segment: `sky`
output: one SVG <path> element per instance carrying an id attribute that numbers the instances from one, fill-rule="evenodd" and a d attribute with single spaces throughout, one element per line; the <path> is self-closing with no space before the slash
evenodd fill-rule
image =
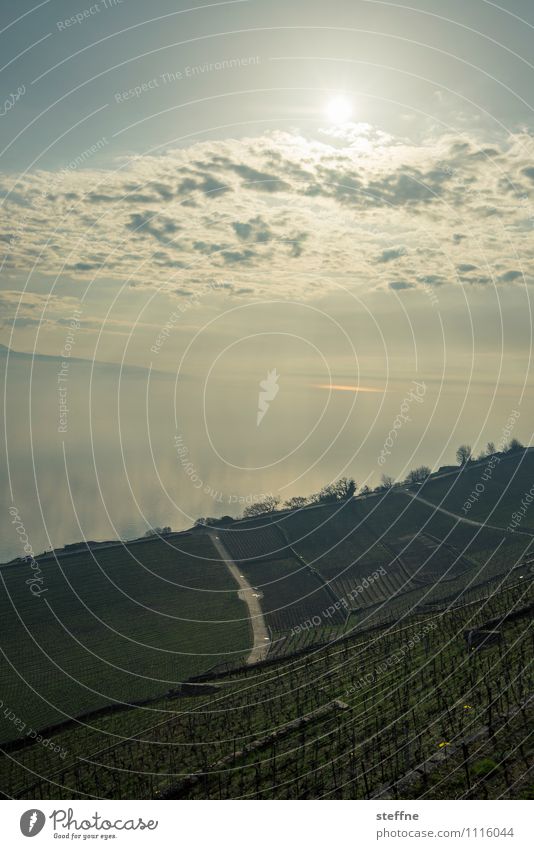
<path id="1" fill-rule="evenodd" d="M 531 315 L 534 245 L 533 7 L 526 0 L 453 2 L 254 2 L 191 3 L 100 0 L 96 3 L 21 0 L 1 5 L 0 217 L 0 342 L 16 351 L 60 358 L 67 356 L 146 369 L 145 374 L 175 378 L 169 441 L 183 416 L 206 470 L 233 490 L 265 492 L 281 487 L 290 495 L 347 472 L 376 485 L 382 471 L 375 458 L 414 380 L 426 385 L 425 413 L 409 426 L 387 470 L 400 477 L 417 461 L 435 467 L 454 458 L 455 443 L 467 441 L 480 449 L 488 439 L 498 439 L 513 409 L 521 411 L 516 435 L 530 443 Z M 260 430 L 254 425 L 260 383 L 275 368 L 280 384 Z M 5 452 L 17 456 L 16 432 Z"/>

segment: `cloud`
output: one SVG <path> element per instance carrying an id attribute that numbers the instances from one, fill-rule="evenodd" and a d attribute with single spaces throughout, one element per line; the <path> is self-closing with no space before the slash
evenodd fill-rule
<path id="1" fill-rule="evenodd" d="M 499 281 L 507 283 L 512 282 L 522 277 L 522 272 L 515 270 L 509 270 L 499 275 Z"/>
<path id="2" fill-rule="evenodd" d="M 415 284 L 404 280 L 399 280 L 395 281 L 391 281 L 389 284 L 389 288 L 393 290 L 404 290 L 408 289 L 415 288 Z"/>
<path id="3" fill-rule="evenodd" d="M 494 281 L 489 277 L 485 275 L 474 275 L 470 274 L 470 275 L 466 277 L 462 276 L 461 275 L 459 279 L 461 283 L 468 284 L 472 286 L 476 285 L 483 286 L 491 285 Z"/>
<path id="4" fill-rule="evenodd" d="M 291 188 L 289 184 L 275 175 L 259 171 L 247 165 L 241 164 L 233 164 L 229 166 L 234 172 L 243 178 L 245 187 L 256 191 L 268 193 L 273 193 L 288 190 Z"/>
<path id="5" fill-rule="evenodd" d="M 275 236 L 267 223 L 258 215 L 245 222 L 232 222 L 232 226 L 238 238 L 244 241 L 263 242 L 270 241 Z"/>
<path id="6" fill-rule="evenodd" d="M 39 327 L 50 326 L 69 322 L 73 313 L 80 305 L 80 301 L 74 297 L 42 294 L 31 291 L 13 290 L 5 290 L 0 292 L 0 327 L 9 329 L 14 326 L 20 328 L 34 326 Z"/>
<path id="7" fill-rule="evenodd" d="M 304 244 L 308 238 L 309 234 L 305 232 L 297 234 L 290 238 L 285 240 L 289 246 L 289 253 L 291 257 L 296 258 L 300 257 L 302 255 L 304 248 Z"/>
<path id="8" fill-rule="evenodd" d="M 219 253 L 223 250 L 225 246 L 217 243 L 210 243 L 202 241 L 194 241 L 193 246 L 194 250 L 204 255 L 208 256 Z"/>
<path id="9" fill-rule="evenodd" d="M 528 188 L 534 177 L 532 136 L 525 132 L 509 135 L 498 146 L 470 136 L 436 135 L 418 142 L 395 138 L 365 124 L 320 131 L 319 139 L 293 132 L 276 132 L 253 138 L 205 141 L 159 155 L 144 155 L 121 161 L 116 171 L 83 170 L 0 176 L 0 192 L 4 213 L 0 222 L 0 237 L 6 273 L 27 272 L 34 267 L 43 274 L 67 274 L 84 281 L 95 276 L 188 292 L 205 285 L 222 268 L 232 268 L 232 291 L 293 293 L 298 285 L 303 296 L 311 297 L 336 283 L 365 290 L 387 286 L 394 289 L 450 285 L 521 285 L 534 279 L 534 246 L 524 233 L 532 228 L 533 215 L 528 206 Z M 395 263 L 395 278 L 391 283 L 383 277 L 389 263 Z"/>
<path id="10" fill-rule="evenodd" d="M 145 211 L 140 213 L 132 213 L 126 227 L 134 233 L 141 235 L 147 234 L 153 237 L 162 244 L 167 245 L 173 243 L 175 234 L 182 228 L 172 220 L 155 212 L 149 211 Z"/>
<path id="11" fill-rule="evenodd" d="M 443 192 L 442 183 L 446 176 L 433 171 L 426 173 L 416 170 L 403 168 L 400 172 L 371 182 L 366 189 L 375 204 L 380 205 L 409 206 L 429 203 L 437 199 Z"/>
<path id="12" fill-rule="evenodd" d="M 443 276 L 434 274 L 420 275 L 417 279 L 422 283 L 431 286 L 439 286 L 445 284 L 446 280 Z"/>
<path id="13" fill-rule="evenodd" d="M 183 179 L 178 186 L 177 191 L 178 196 L 188 195 L 194 192 L 199 192 L 207 199 L 217 196 L 232 190 L 229 186 L 209 175 L 202 175 L 201 180 L 194 177 L 188 177 Z"/>
<path id="14" fill-rule="evenodd" d="M 256 255 L 255 252 L 249 249 L 246 249 L 241 251 L 223 250 L 220 255 L 227 264 L 245 263 L 249 264 Z"/>
<path id="15" fill-rule="evenodd" d="M 406 249 L 403 245 L 398 247 L 384 250 L 377 258 L 377 262 L 382 263 L 386 263 L 405 255 L 406 253 Z"/>
<path id="16" fill-rule="evenodd" d="M 71 269 L 77 271 L 92 271 L 100 267 L 98 263 L 84 262 L 78 262 L 68 266 Z"/>

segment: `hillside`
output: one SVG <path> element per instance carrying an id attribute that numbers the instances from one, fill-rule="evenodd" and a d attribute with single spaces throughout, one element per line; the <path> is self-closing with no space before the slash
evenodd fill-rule
<path id="1" fill-rule="evenodd" d="M 304 657 L 246 669 L 213 680 L 194 696 L 166 700 L 153 706 L 167 714 L 142 714 L 135 710 L 94 719 L 90 727 L 65 729 L 52 739 L 67 755 L 62 764 L 48 750 L 35 746 L 17 753 L 16 760 L 3 761 L 2 782 L 23 798 L 85 798 L 89 793 L 105 798 L 440 798 L 534 798 L 534 787 L 527 774 L 532 762 L 532 742 L 527 731 L 532 720 L 531 624 L 534 601 L 531 578 L 505 587 L 494 585 L 483 596 L 465 600 L 461 607 L 408 618 L 399 626 L 351 637 Z M 499 640 L 478 651 L 469 651 L 464 632 L 479 626 L 499 631 Z M 36 780 L 28 775 L 28 768 L 44 778 Z"/>
<path id="2" fill-rule="evenodd" d="M 220 562 L 207 537 L 181 536 L 86 552 L 40 561 L 46 593 L 34 598 L 25 582 L 32 573 L 28 565 L 18 563 L 0 568 L 2 587 L 0 610 L 2 625 L 2 699 L 5 708 L 22 718 L 26 726 L 38 730 L 113 704 L 124 705 L 161 696 L 171 690 L 179 690 L 182 682 L 224 660 L 241 658 L 248 650 L 251 640 L 245 605 L 238 599 L 232 577 Z M 19 736 L 17 725 L 0 713 L 2 742 Z"/>
<path id="3" fill-rule="evenodd" d="M 522 533 L 462 515 L 460 499 L 481 473 L 481 465 L 475 464 L 459 474 L 431 478 L 423 487 L 396 487 L 387 491 L 344 501 L 266 515 L 249 521 L 234 522 L 229 529 L 222 528 L 218 531 L 228 550 L 265 598 L 262 603 L 269 618 L 276 609 L 276 623 L 271 623 L 279 639 L 270 654 L 290 653 L 345 633 L 350 629 L 393 622 L 417 611 L 423 611 L 443 599 L 460 598 L 466 590 L 512 574 L 534 555 L 533 537 L 526 524 Z M 511 515 L 523 496 L 523 487 L 530 473 L 534 481 L 534 456 L 529 452 L 505 459 L 498 465 L 499 475 L 485 505 L 488 513 L 491 493 L 500 499 L 500 510 Z M 290 588 L 298 576 L 302 586 L 298 603 L 289 601 L 295 591 Z M 439 492 L 450 490 L 445 507 L 438 503 Z M 344 626 L 339 625 L 340 614 L 346 619 Z M 512 475 L 505 487 L 506 474 Z"/>
<path id="4" fill-rule="evenodd" d="M 460 509 L 482 468 L 475 464 L 458 474 L 436 477 L 419 487 L 398 487 L 368 496 L 221 524 L 214 534 L 258 599 L 272 640 L 267 660 L 249 667 L 243 663 L 252 642 L 246 609 L 227 566 L 220 561 L 206 530 L 42 560 L 48 594 L 37 600 L 27 590 L 23 563 L 3 566 L 4 676 L 2 732 L 10 753 L 0 764 L 3 787 L 27 798 L 169 796 L 183 798 L 268 798 L 468 797 L 533 795 L 525 774 L 532 752 L 524 731 L 531 718 L 533 687 L 531 672 L 534 552 L 526 517 L 520 531 L 507 529 L 503 521 L 516 510 L 534 466 L 531 451 L 496 465 L 493 485 L 466 519 Z M 44 729 L 61 755 L 30 741 L 9 710 L 29 728 Z M 496 632 L 487 645 L 471 652 L 465 636 L 471 628 Z M 42 778 L 29 782 L 28 769 Z"/>
<path id="5" fill-rule="evenodd" d="M 528 495 L 534 484 L 534 451 L 528 450 L 506 455 L 496 455 L 476 464 L 470 464 L 457 474 L 431 479 L 421 489 L 420 493 L 423 497 L 440 506 L 467 518 L 506 528 L 513 521 L 513 514 L 520 509 L 522 500 Z M 534 511 L 527 510 L 517 529 L 534 532 Z"/>

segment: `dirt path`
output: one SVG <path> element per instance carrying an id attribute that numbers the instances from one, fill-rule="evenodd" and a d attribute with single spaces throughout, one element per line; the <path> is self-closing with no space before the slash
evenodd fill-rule
<path id="1" fill-rule="evenodd" d="M 208 532 L 214 545 L 239 587 L 238 596 L 248 605 L 249 616 L 253 634 L 253 646 L 246 662 L 248 666 L 266 658 L 271 644 L 269 634 L 258 597 L 254 594 L 254 590 L 231 557 L 223 543 L 215 532 Z"/>

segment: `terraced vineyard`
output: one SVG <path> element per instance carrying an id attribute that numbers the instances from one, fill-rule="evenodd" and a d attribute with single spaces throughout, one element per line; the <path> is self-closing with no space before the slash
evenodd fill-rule
<path id="1" fill-rule="evenodd" d="M 473 565 L 451 546 L 446 545 L 437 538 L 425 533 L 420 533 L 415 536 L 407 535 L 390 543 L 391 548 L 410 574 L 415 576 L 414 580 L 423 583 L 437 579 L 445 574 L 451 578 L 463 573 Z"/>
<path id="2" fill-rule="evenodd" d="M 469 798 L 534 796 L 531 779 L 532 745 L 527 731 L 532 714 L 533 535 L 464 521 L 425 502 L 421 488 L 397 488 L 375 495 L 227 524 L 215 532 L 258 598 L 273 640 L 267 660 L 246 667 L 251 638 L 246 606 L 238 597 L 236 584 L 205 531 L 92 551 L 79 551 L 40 563 L 48 592 L 42 599 L 33 597 L 25 584 L 27 564 L 3 566 L 4 674 L 2 730 L 6 753 L 0 761 L 0 779 L 7 794 L 28 798 L 132 798 L 148 796 L 186 798 Z M 48 728 L 46 745 L 27 734 Z"/>
<path id="3" fill-rule="evenodd" d="M 241 563 L 240 567 L 255 590 L 262 594 L 261 605 L 273 634 L 283 634 L 317 616 L 323 618 L 325 612 L 334 601 L 319 579 L 308 569 L 293 558 L 273 560 L 266 563 Z M 340 609 L 333 612 L 330 622 L 341 624 L 346 619 Z"/>
<path id="4" fill-rule="evenodd" d="M 464 573 L 466 582 L 487 580 L 508 570 L 532 555 L 534 550 L 531 536 L 513 534 L 464 522 L 436 510 L 423 502 L 393 490 L 381 495 L 314 510 L 304 509 L 283 518 L 279 522 L 295 550 L 329 583 L 338 596 L 350 598 L 365 577 L 381 566 L 387 573 L 362 592 L 357 592 L 357 603 L 351 606 L 363 608 L 412 592 L 415 587 L 451 581 Z"/>
<path id="5" fill-rule="evenodd" d="M 23 720 L 27 727 L 38 730 L 112 704 L 124 705 L 156 697 L 181 687 L 181 682 L 230 657 L 237 663 L 247 653 L 251 642 L 246 607 L 237 597 L 236 586 L 227 569 L 220 563 L 207 535 L 195 535 L 102 549 L 92 554 L 83 551 L 63 558 L 42 560 L 45 594 L 34 598 L 25 582 L 32 573 L 29 565 L 18 563 L 1 568 L 0 616 L 2 621 L 2 699 L 4 708 Z M 19 736 L 17 725 L 0 713 L 0 731 L 3 742 Z"/>
<path id="6" fill-rule="evenodd" d="M 393 491 L 380 500 L 380 507 L 369 513 L 367 521 L 384 544 L 393 546 L 403 559 L 412 546 L 424 546 L 427 550 L 415 553 L 412 562 L 413 573 L 420 580 L 434 581 L 439 577 L 447 578 L 481 565 L 486 579 L 505 571 L 531 555 L 533 536 L 514 534 L 491 527 L 483 527 L 443 513 L 408 493 L 400 493 Z M 423 542 L 429 538 L 439 543 L 430 550 Z"/>
<path id="7" fill-rule="evenodd" d="M 534 797 L 534 788 L 528 772 L 532 764 L 532 743 L 528 732 L 532 716 L 534 681 L 531 668 L 533 583 L 522 581 L 464 604 L 461 608 L 408 618 L 393 628 L 348 637 L 307 656 L 241 672 L 213 681 L 216 691 L 161 702 L 151 708 L 152 717 L 132 710 L 96 720 L 90 729 L 64 730 L 53 738 L 69 755 L 60 766 L 41 747 L 24 750 L 3 766 L 3 782 L 24 798 L 85 798 L 90 794 L 105 798 L 166 797 L 177 798 L 427 798 Z M 499 640 L 478 651 L 468 651 L 464 633 L 474 627 L 498 630 Z M 50 782 L 29 780 L 29 770 L 54 774 Z"/>
<path id="8" fill-rule="evenodd" d="M 526 495 L 530 490 L 534 482 L 533 471 L 533 453 L 532 449 L 511 454 L 499 455 L 464 467 L 460 473 L 439 478 L 430 478 L 421 489 L 420 494 L 430 501 L 467 518 L 506 528 Z M 526 512 L 518 529 L 534 532 L 534 512 L 531 510 Z"/>
<path id="9" fill-rule="evenodd" d="M 368 522 L 363 504 L 356 501 L 349 501 L 335 507 L 328 506 L 312 510 L 302 510 L 287 516 L 280 523 L 292 546 L 306 562 L 320 574 L 338 596 L 350 599 L 355 590 L 360 586 L 356 607 L 366 606 L 390 597 L 409 583 L 410 576 L 395 555 L 377 539 Z M 362 580 L 380 568 L 385 572 L 381 580 L 362 588 Z"/>
<path id="10" fill-rule="evenodd" d="M 234 560 L 246 562 L 268 559 L 277 559 L 286 555 L 286 542 L 277 524 L 268 519 L 260 523 L 235 523 L 230 530 L 222 529 L 218 531 L 219 537 Z"/>

